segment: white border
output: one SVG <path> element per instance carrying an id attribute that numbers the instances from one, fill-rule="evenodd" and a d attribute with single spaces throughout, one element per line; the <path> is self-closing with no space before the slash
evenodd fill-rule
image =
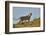
<path id="1" fill-rule="evenodd" d="M 10 11 L 9 9 L 10 16 L 8 17 L 10 18 L 9 25 L 9 31 L 11 32 L 15 32 L 26 31 L 34 31 L 39 30 L 43 30 L 43 5 L 39 5 L 29 4 L 19 4 L 13 3 L 15 4 L 11 3 L 10 3 L 9 7 Z M 30 27 L 24 28 L 13 28 L 13 19 L 11 18 L 13 18 L 12 14 L 13 16 L 13 7 L 31 7 L 40 8 L 40 14 L 41 12 L 40 17 L 41 18 L 40 21 L 41 19 L 40 26 L 41 27 L 34 27 L 28 28 Z"/>

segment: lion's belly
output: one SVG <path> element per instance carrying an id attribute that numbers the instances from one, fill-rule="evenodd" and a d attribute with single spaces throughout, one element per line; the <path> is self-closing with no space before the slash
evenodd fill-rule
<path id="1" fill-rule="evenodd" d="M 21 20 L 29 20 L 29 17 L 22 17 Z"/>

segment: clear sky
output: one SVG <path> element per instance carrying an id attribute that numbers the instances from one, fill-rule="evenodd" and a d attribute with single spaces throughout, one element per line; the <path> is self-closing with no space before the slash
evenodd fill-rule
<path id="1" fill-rule="evenodd" d="M 32 15 L 31 19 L 33 19 L 37 17 L 40 17 L 40 8 L 36 8 L 30 7 L 13 7 L 13 20 L 20 18 L 20 17 L 25 15 L 25 16 L 29 14 L 30 13 L 32 13 Z"/>

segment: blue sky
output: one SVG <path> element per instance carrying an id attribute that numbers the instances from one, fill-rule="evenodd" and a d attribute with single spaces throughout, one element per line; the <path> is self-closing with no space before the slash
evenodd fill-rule
<path id="1" fill-rule="evenodd" d="M 32 17 L 31 18 L 33 19 L 40 16 L 40 8 L 36 8 L 28 7 L 13 7 L 13 19 L 17 19 L 21 17 L 22 16 L 26 15 L 30 13 L 32 13 Z"/>
<path id="2" fill-rule="evenodd" d="M 36 19 L 34 18 L 40 17 L 40 8 L 36 8 L 28 7 L 13 7 L 13 23 L 15 24 L 16 23 L 16 19 L 20 18 L 20 17 L 25 15 L 25 16 L 29 14 L 30 13 L 32 13 L 32 15 L 31 19 Z"/>

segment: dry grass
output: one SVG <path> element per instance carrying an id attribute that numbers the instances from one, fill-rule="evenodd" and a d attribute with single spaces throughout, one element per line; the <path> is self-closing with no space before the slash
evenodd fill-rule
<path id="1" fill-rule="evenodd" d="M 13 28 L 17 28 L 28 27 L 40 27 L 40 18 L 38 18 L 34 19 L 34 20 L 29 22 L 28 24 L 28 22 L 24 22 L 22 25 L 22 23 L 18 23 L 13 25 Z"/>

